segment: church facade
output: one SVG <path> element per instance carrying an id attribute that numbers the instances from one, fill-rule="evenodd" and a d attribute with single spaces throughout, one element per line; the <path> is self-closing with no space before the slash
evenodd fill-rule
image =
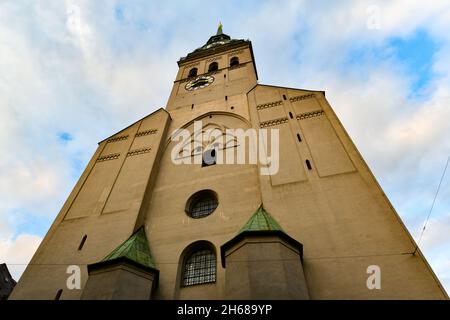
<path id="1" fill-rule="evenodd" d="M 229 38 L 220 27 L 205 45 L 177 61 L 179 68 L 167 105 L 100 142 L 97 149 L 11 295 L 10 299 L 449 299 L 445 291 L 392 206 L 327 101 L 324 92 L 259 84 L 251 42 Z M 220 154 L 234 154 L 244 147 L 251 150 L 251 132 L 258 136 L 263 132 L 275 131 L 277 140 L 266 139 L 258 145 L 267 152 L 257 161 L 219 163 Z M 79 288 L 69 288 L 67 284 L 74 266 L 80 270 Z M 229 134 L 231 129 L 249 134 L 243 140 Z M 275 160 L 275 170 L 262 171 L 266 164 Z M 181 139 L 177 132 L 190 133 Z"/>

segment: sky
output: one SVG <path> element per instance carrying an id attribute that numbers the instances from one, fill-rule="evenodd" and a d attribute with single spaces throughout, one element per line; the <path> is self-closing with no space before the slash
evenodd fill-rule
<path id="1" fill-rule="evenodd" d="M 235 38 L 252 40 L 260 83 L 325 91 L 327 98 L 413 237 L 417 240 L 433 202 L 450 150 L 450 2 L 433 0 L 359 1 L 234 1 L 156 1 L 140 0 L 122 1 L 56 0 L 52 1 L 26 0 L 0 0 L 0 263 L 7 262 L 14 279 L 19 278 L 96 148 L 98 142 L 166 104 L 177 69 L 176 60 L 205 43 L 222 21 L 224 32 Z M 450 287 L 450 171 L 444 177 L 420 245 L 428 261 L 448 292 Z"/>

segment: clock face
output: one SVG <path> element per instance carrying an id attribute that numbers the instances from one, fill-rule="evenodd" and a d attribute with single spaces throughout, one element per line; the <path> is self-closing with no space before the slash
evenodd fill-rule
<path id="1" fill-rule="evenodd" d="M 193 80 L 188 82 L 185 86 L 185 89 L 190 91 L 195 90 L 206 87 L 207 86 L 214 82 L 214 77 L 210 76 L 200 76 Z"/>

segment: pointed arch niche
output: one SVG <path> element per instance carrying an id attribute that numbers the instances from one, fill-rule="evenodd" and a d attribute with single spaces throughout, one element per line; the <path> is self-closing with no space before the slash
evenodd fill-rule
<path id="1" fill-rule="evenodd" d="M 229 131 L 239 129 L 246 130 L 251 127 L 250 123 L 244 118 L 233 113 L 223 112 L 210 112 L 192 120 L 181 127 L 181 129 L 186 129 L 189 133 L 189 139 L 180 144 L 180 140 L 174 141 L 168 140 L 166 146 L 166 152 L 172 152 L 172 148 L 177 144 L 179 144 L 175 159 L 180 160 L 191 156 L 191 161 L 197 163 L 202 163 L 202 158 L 205 152 L 214 150 L 218 158 L 225 159 L 227 152 L 236 152 L 232 150 L 239 146 L 236 136 Z M 198 123 L 198 122 L 201 122 L 201 128 Z"/>

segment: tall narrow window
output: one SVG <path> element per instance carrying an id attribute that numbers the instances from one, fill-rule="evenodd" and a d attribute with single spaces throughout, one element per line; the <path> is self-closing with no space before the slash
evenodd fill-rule
<path id="1" fill-rule="evenodd" d="M 182 286 L 188 286 L 216 282 L 216 257 L 215 253 L 213 249 L 205 246 L 195 248 L 188 256 L 187 254 L 183 267 Z"/>
<path id="2" fill-rule="evenodd" d="M 309 160 L 307 160 L 305 161 L 307 166 L 308 170 L 312 170 L 312 168 L 311 164 Z"/>
<path id="3" fill-rule="evenodd" d="M 194 68 L 190 69 L 188 76 L 189 77 L 193 77 L 197 76 L 198 69 L 197 68 Z"/>
<path id="4" fill-rule="evenodd" d="M 297 133 L 297 137 L 299 142 L 303 141 L 302 140 L 301 137 L 299 133 Z"/>
<path id="5" fill-rule="evenodd" d="M 217 62 L 213 62 L 209 65 L 208 70 L 208 72 L 217 71 L 218 69 L 218 64 Z"/>
<path id="6" fill-rule="evenodd" d="M 60 300 L 63 290 L 61 289 L 60 288 L 57 292 L 56 296 L 55 296 L 54 300 Z"/>
<path id="7" fill-rule="evenodd" d="M 87 238 L 87 235 L 84 235 L 79 245 L 78 249 L 79 251 L 82 250 L 83 247 Z"/>
<path id="8" fill-rule="evenodd" d="M 232 57 L 230 60 L 230 67 L 234 67 L 233 66 L 239 65 L 239 58 L 237 57 Z"/>
<path id="9" fill-rule="evenodd" d="M 286 100 L 287 100 L 286 95 L 283 94 L 283 99 Z"/>
<path id="10" fill-rule="evenodd" d="M 289 114 L 289 115 L 291 119 L 293 119 L 293 115 L 290 111 Z"/>

